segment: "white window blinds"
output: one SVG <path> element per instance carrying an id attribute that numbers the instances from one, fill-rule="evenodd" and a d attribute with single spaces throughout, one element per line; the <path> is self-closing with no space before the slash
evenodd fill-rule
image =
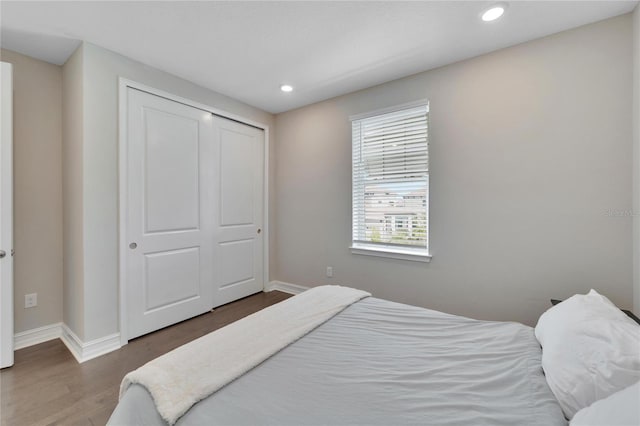
<path id="1" fill-rule="evenodd" d="M 363 245 L 394 249 L 409 248 L 426 252 L 428 247 L 428 104 L 407 108 L 388 113 L 352 120 L 353 159 L 353 246 Z"/>

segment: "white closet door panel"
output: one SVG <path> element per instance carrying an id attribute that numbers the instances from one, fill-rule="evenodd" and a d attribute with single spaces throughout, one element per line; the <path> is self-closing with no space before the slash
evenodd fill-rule
<path id="1" fill-rule="evenodd" d="M 200 255 L 198 247 L 145 254 L 145 313 L 166 307 L 172 304 L 183 302 L 200 296 Z"/>
<path id="2" fill-rule="evenodd" d="M 146 216 L 145 229 L 147 233 L 199 228 L 199 202 L 200 198 L 199 177 L 199 121 L 149 108 L 144 110 L 146 136 L 145 141 L 145 212 Z"/>
<path id="3" fill-rule="evenodd" d="M 127 253 L 127 338 L 133 338 L 203 313 L 211 308 L 215 283 L 214 270 L 214 192 L 213 121 L 210 113 L 134 89 L 128 89 L 127 170 L 127 234 L 128 240 L 122 242 Z"/>
<path id="4" fill-rule="evenodd" d="M 217 204 L 216 243 L 215 253 L 216 263 L 221 265 L 217 275 L 217 290 L 214 296 L 214 305 L 217 306 L 263 290 L 263 229 L 264 179 L 264 131 L 230 120 L 214 116 L 215 140 L 215 153 L 219 172 L 217 184 L 216 199 Z"/>
<path id="5" fill-rule="evenodd" d="M 251 136 L 224 128 L 220 128 L 220 156 L 221 160 L 220 169 L 221 182 L 220 189 L 220 226 L 243 225 L 251 225 L 255 222 L 254 196 L 254 186 L 257 180 L 255 174 L 260 171 L 248 166 L 247 162 L 254 155 L 257 148 L 255 138 Z"/>
<path id="6" fill-rule="evenodd" d="M 246 281 L 255 279 L 255 274 L 254 267 L 255 263 L 254 254 L 254 239 L 247 239 L 220 243 L 220 263 L 226 267 L 220 269 L 220 274 L 222 287 L 246 282 Z"/>

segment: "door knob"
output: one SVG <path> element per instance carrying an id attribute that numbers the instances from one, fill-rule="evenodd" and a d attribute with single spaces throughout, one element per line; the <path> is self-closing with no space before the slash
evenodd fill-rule
<path id="1" fill-rule="evenodd" d="M 261 233 L 261 229 L 259 227 L 257 230 L 257 234 L 260 234 Z"/>
<path id="2" fill-rule="evenodd" d="M 6 252 L 4 250 L 0 250 L 0 259 L 4 258 L 5 256 L 6 258 Z"/>
<path id="3" fill-rule="evenodd" d="M 129 248 L 132 249 L 136 249 L 137 247 L 137 243 L 133 242 L 129 244 Z"/>

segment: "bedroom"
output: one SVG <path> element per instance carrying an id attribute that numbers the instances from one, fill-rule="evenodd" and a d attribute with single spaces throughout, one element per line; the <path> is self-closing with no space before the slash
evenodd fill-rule
<path id="1" fill-rule="evenodd" d="M 24 3 L 1 2 L 2 60 L 14 65 L 14 236 L 13 333 L 17 357 L 51 352 L 89 369 L 130 349 L 123 328 L 122 254 L 134 251 L 121 233 L 120 77 L 138 88 L 143 86 L 268 128 L 262 233 L 262 288 L 294 292 L 322 284 L 339 284 L 370 292 L 375 297 L 481 320 L 519 322 L 534 327 L 552 299 L 563 299 L 595 289 L 621 308 L 640 311 L 637 246 L 638 158 L 638 10 L 636 2 L 509 2 L 503 16 L 492 22 L 482 22 L 481 15 L 493 2 L 283 3 Z M 428 99 L 429 134 L 428 229 L 429 263 L 352 253 L 352 117 Z M 49 417 L 81 415 L 73 410 L 52 413 L 14 403 L 2 413 L 32 414 L 35 423 Z M 62 380 L 49 385 L 71 398 L 63 404 L 77 405 L 80 397 Z M 4 405 L 9 403 L 5 389 L 13 366 L 2 371 Z M 119 366 L 99 373 L 119 375 L 116 385 L 128 371 Z M 37 294 L 36 306 L 25 309 L 25 295 Z M 117 401 L 117 387 L 104 394 Z M 292 93 L 281 92 L 282 84 L 293 85 Z M 75 352 L 70 356 L 58 337 Z"/>

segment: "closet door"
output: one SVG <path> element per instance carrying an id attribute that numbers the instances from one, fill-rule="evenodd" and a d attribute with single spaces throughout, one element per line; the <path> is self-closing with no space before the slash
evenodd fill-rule
<path id="1" fill-rule="evenodd" d="M 215 253 L 216 263 L 221 266 L 217 271 L 217 284 L 214 296 L 214 306 L 218 306 L 263 290 L 264 284 L 263 276 L 264 242 L 263 222 L 264 212 L 264 170 L 265 148 L 264 131 L 250 126 L 216 116 L 214 120 L 215 155 L 218 173 L 216 177 L 216 244 Z"/>
<path id="2" fill-rule="evenodd" d="M 129 87 L 127 91 L 127 214 L 125 250 L 126 250 L 127 339 L 133 338 L 203 313 L 211 309 L 214 289 L 214 219 L 215 175 L 213 117 L 210 113 Z"/>

